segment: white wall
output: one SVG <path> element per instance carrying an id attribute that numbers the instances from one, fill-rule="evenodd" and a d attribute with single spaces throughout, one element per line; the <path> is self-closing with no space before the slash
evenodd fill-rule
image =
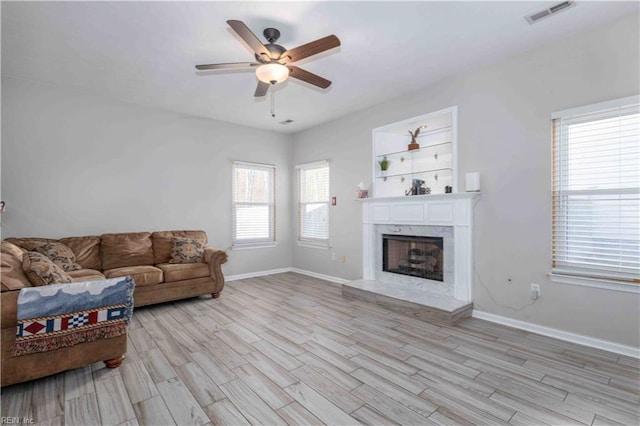
<path id="1" fill-rule="evenodd" d="M 346 265 L 331 260 L 330 252 L 294 247 L 293 266 L 323 274 L 349 279 L 361 277 L 361 206 L 354 198 L 355 187 L 362 179 L 371 184 L 371 129 L 390 123 L 455 105 L 459 106 L 459 182 L 463 182 L 464 172 L 480 171 L 482 181 L 482 197 L 475 210 L 475 265 L 474 298 L 475 308 L 490 313 L 636 347 L 640 345 L 640 295 L 551 283 L 547 277 L 551 264 L 551 162 L 550 113 L 559 110 L 635 94 L 640 91 L 639 16 L 634 15 L 583 33 L 570 36 L 539 49 L 443 81 L 427 89 L 326 124 L 294 136 L 294 164 L 328 157 L 332 162 L 331 174 L 332 195 L 338 196 L 338 206 L 331 208 L 330 228 L 331 242 L 338 256 L 347 255 Z M 542 297 L 532 304 L 529 294 L 530 283 L 541 283 Z"/>
<path id="2" fill-rule="evenodd" d="M 231 243 L 231 161 L 238 160 L 275 164 L 277 168 L 277 248 L 229 251 L 229 261 L 224 269 L 226 276 L 291 266 L 292 238 L 289 196 L 292 147 L 290 136 L 211 120 L 195 118 L 92 96 L 54 87 L 5 78 L 2 82 L 2 197 L 7 203 L 7 212 L 2 215 L 2 236 L 33 236 L 56 237 L 120 232 L 180 229 L 202 229 L 207 232 L 211 246 L 227 249 Z"/>

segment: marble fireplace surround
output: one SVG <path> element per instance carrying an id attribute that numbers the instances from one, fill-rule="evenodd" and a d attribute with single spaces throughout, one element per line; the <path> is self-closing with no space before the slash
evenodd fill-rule
<path id="1" fill-rule="evenodd" d="M 362 290 L 451 312 L 468 305 L 472 302 L 472 284 L 473 262 L 472 242 L 473 206 L 479 193 L 455 193 L 448 194 L 363 199 L 362 221 L 363 231 L 363 279 L 351 282 L 343 286 L 343 291 Z M 390 273 L 382 271 L 382 234 L 429 236 L 443 237 L 444 253 L 444 281 L 442 282 Z"/>

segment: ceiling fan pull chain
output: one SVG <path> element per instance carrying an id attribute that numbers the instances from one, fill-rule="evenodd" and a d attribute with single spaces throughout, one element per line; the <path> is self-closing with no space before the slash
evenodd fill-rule
<path id="1" fill-rule="evenodd" d="M 271 95 L 271 116 L 275 118 L 275 96 L 273 88 L 270 93 Z"/>

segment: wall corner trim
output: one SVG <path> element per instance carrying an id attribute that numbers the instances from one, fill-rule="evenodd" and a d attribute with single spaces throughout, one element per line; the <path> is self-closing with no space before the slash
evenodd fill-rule
<path id="1" fill-rule="evenodd" d="M 532 332 L 561 340 L 603 350 L 631 357 L 640 359 L 640 348 L 616 343 L 583 335 L 518 320 L 477 310 L 473 310 L 472 317 Z"/>

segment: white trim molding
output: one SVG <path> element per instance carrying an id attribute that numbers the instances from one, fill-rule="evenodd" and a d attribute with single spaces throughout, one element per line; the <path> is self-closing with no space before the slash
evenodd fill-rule
<path id="1" fill-rule="evenodd" d="M 282 268 L 269 270 L 250 272 L 248 273 L 225 276 L 225 282 L 235 281 L 239 280 L 246 279 L 263 276 L 291 272 L 292 268 L 288 267 L 286 268 Z"/>
<path id="2" fill-rule="evenodd" d="M 283 268 L 268 270 L 251 272 L 243 274 L 230 275 L 225 277 L 225 282 L 228 282 L 270 275 L 292 272 L 316 278 L 330 282 L 340 284 L 344 284 L 350 282 L 350 280 L 318 273 L 306 270 L 290 267 Z"/>
<path id="3" fill-rule="evenodd" d="M 331 282 L 339 284 L 345 284 L 351 281 L 342 278 L 335 277 L 310 271 L 296 268 L 291 268 L 291 272 L 293 272 Z"/>
<path id="4" fill-rule="evenodd" d="M 640 348 L 616 343 L 600 339 L 594 338 L 549 327 L 539 325 L 481 311 L 473 309 L 472 317 L 516 328 L 536 333 L 542 335 L 586 346 L 640 359 Z"/>
<path id="5" fill-rule="evenodd" d="M 573 285 L 590 287 L 608 290 L 632 293 L 640 294 L 640 284 L 626 283 L 619 281 L 583 277 L 552 273 L 548 274 L 551 281 L 557 283 Z"/>
<path id="6" fill-rule="evenodd" d="M 277 242 L 255 242 L 257 243 L 252 243 L 236 244 L 231 246 L 230 249 L 234 251 L 241 250 L 261 249 L 264 248 L 273 248 L 277 246 Z"/>

